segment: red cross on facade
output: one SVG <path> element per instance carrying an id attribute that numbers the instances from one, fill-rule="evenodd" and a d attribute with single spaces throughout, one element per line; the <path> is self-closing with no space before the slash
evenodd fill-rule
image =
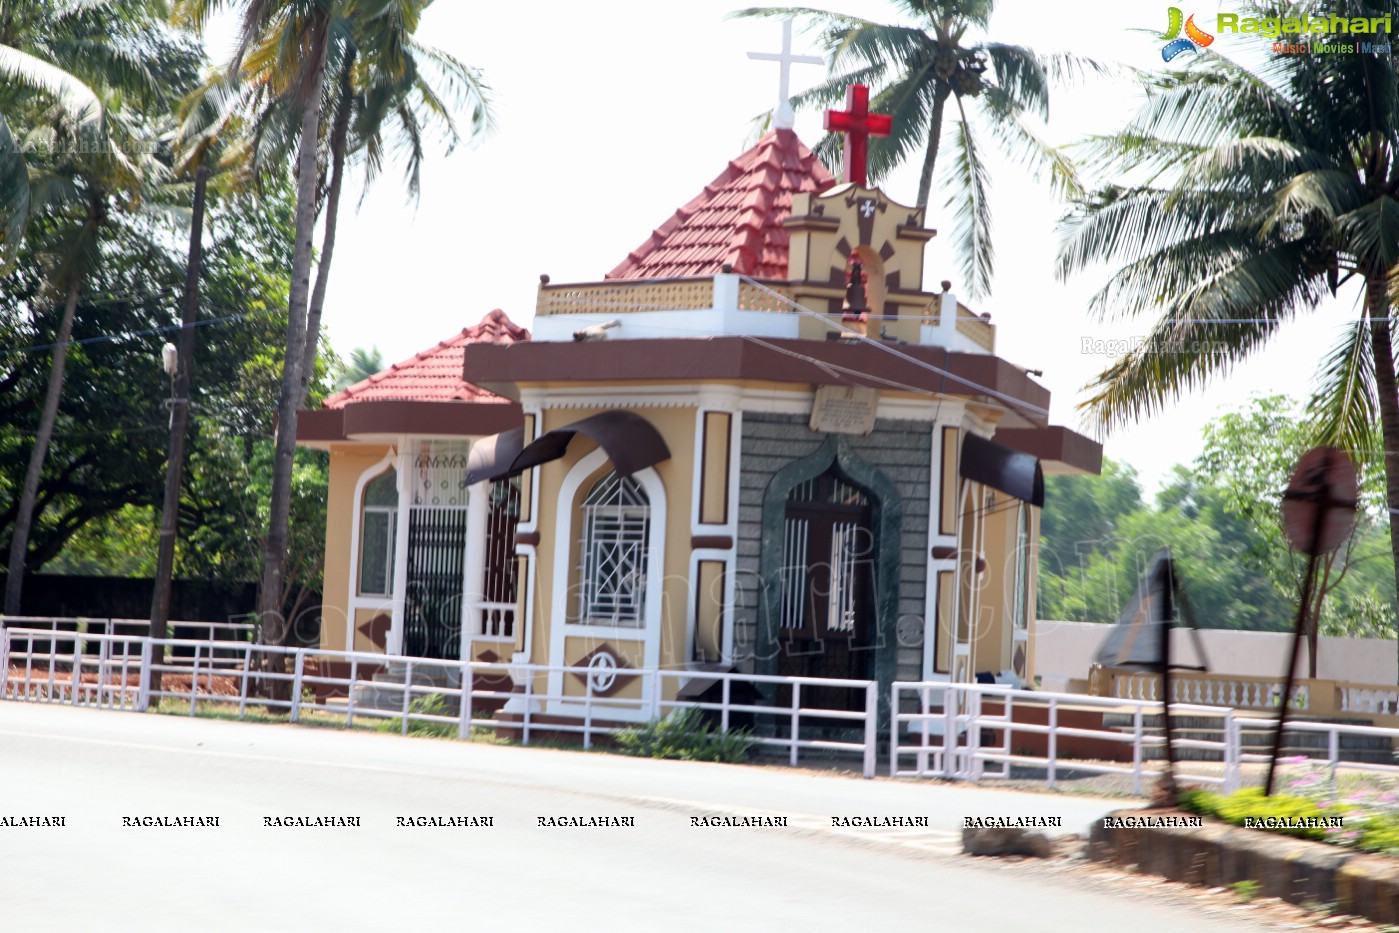
<path id="1" fill-rule="evenodd" d="M 868 108 L 869 92 L 866 86 L 854 84 L 847 88 L 846 111 L 826 110 L 824 118 L 824 128 L 828 131 L 840 132 L 846 135 L 844 147 L 844 180 L 865 187 L 867 183 L 867 157 L 869 136 L 882 137 L 891 134 L 892 118 L 887 114 L 870 113 Z"/>

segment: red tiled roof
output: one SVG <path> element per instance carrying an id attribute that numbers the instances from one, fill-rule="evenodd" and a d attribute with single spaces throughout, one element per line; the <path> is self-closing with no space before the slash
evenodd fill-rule
<path id="1" fill-rule="evenodd" d="M 337 409 L 356 402 L 390 400 L 435 401 L 464 401 L 508 404 L 508 400 L 462 379 L 464 347 L 473 343 L 513 343 L 530 340 L 530 331 L 513 323 L 503 311 L 498 309 L 490 312 L 477 324 L 405 361 L 396 364 L 327 398 L 322 408 Z"/>
<path id="2" fill-rule="evenodd" d="M 607 278 L 654 278 L 713 275 L 721 271 L 722 264 L 731 263 L 735 272 L 759 278 L 787 278 L 789 236 L 782 223 L 790 214 L 793 193 L 822 191 L 836 181 L 791 129 L 776 129 L 765 135 L 753 148 L 737 158 L 697 196 L 654 231 L 650 238 L 608 274 Z"/>

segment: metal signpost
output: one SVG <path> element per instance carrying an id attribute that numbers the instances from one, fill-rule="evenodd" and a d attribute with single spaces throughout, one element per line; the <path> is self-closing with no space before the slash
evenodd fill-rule
<path id="1" fill-rule="evenodd" d="M 1305 634 L 1307 617 L 1310 610 L 1319 558 L 1344 542 L 1351 532 L 1355 516 L 1358 489 L 1355 467 L 1345 454 L 1333 448 L 1320 445 L 1304 454 L 1295 468 L 1282 498 L 1284 529 L 1292 545 L 1308 558 L 1279 712 L 1276 733 L 1265 785 L 1265 796 L 1272 796 L 1277 762 L 1281 754 L 1286 717 L 1292 701 L 1300 644 Z"/>

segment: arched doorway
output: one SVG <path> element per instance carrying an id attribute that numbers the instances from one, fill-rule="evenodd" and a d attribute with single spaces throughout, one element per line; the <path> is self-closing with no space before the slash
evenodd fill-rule
<path id="1" fill-rule="evenodd" d="M 896 669 L 899 568 L 903 507 L 898 489 L 887 476 L 855 455 L 846 437 L 832 434 L 812 455 L 789 464 L 775 475 L 764 492 L 760 565 L 762 589 L 754 654 L 756 673 L 876 680 L 878 684 L 880 724 L 888 723 L 888 689 Z M 841 709 L 849 700 L 825 708 Z M 793 523 L 807 521 L 805 529 Z"/>

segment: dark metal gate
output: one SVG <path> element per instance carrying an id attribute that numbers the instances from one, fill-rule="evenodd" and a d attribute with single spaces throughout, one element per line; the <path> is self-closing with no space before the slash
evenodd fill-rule
<path id="1" fill-rule="evenodd" d="M 467 525 L 467 510 L 463 508 L 412 508 L 409 518 L 403 652 L 411 656 L 459 660 Z"/>
<path id="2" fill-rule="evenodd" d="M 872 674 L 874 596 L 872 582 L 875 544 L 871 528 L 872 508 L 866 492 L 830 472 L 794 487 L 787 501 L 784 529 L 783 587 L 776 672 L 783 675 L 867 680 Z M 831 709 L 862 709 L 865 697 L 858 691 L 834 687 L 807 687 L 802 690 L 803 705 Z"/>

